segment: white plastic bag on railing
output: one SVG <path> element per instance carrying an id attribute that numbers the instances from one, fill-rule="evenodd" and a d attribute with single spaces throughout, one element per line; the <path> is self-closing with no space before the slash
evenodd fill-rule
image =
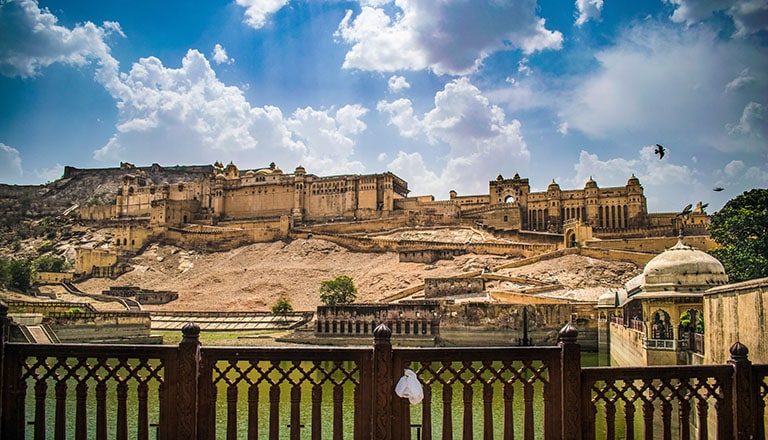
<path id="1" fill-rule="evenodd" d="M 420 403 L 423 399 L 424 395 L 422 386 L 417 377 L 415 372 L 409 369 L 405 369 L 403 375 L 398 382 L 395 388 L 395 393 L 400 397 L 409 399 L 410 403 L 414 405 Z"/>

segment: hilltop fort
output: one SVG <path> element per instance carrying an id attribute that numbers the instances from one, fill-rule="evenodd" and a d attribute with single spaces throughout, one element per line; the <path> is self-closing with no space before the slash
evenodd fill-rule
<path id="1" fill-rule="evenodd" d="M 487 194 L 460 195 L 450 190 L 448 200 L 436 200 L 433 195 L 411 196 L 407 181 L 392 173 L 316 176 L 300 165 L 290 174 L 273 163 L 264 168 L 241 170 L 232 162 L 225 166 L 218 162 L 212 165 L 163 167 L 157 164 L 145 168 L 122 162 L 119 168 L 85 169 L 66 167 L 62 179 L 40 187 L 3 187 L 2 192 L 10 218 L 13 210 L 39 216 L 65 212 L 78 213 L 81 219 L 111 226 L 114 232 L 110 247 L 78 249 L 74 268 L 77 275 L 114 276 L 121 272 L 119 261 L 153 242 L 167 242 L 190 248 L 219 251 L 232 249 L 249 243 L 268 242 L 290 238 L 316 236 L 357 251 L 397 251 L 403 261 L 427 261 L 466 253 L 529 256 L 566 247 L 582 246 L 589 240 L 621 240 L 675 236 L 680 228 L 686 228 L 686 235 L 705 235 L 708 218 L 700 205 L 686 213 L 649 213 L 643 187 L 637 177 L 631 175 L 624 186 L 601 188 L 591 177 L 581 189 L 563 189 L 553 180 L 544 192 L 531 191 L 529 180 L 516 174 L 510 179 L 500 175 L 489 182 Z M 418 227 L 470 227 L 485 230 L 492 239 L 481 242 L 437 243 L 426 240 L 385 237 L 387 231 Z M 647 243 L 638 247 L 660 251 L 664 245 Z"/>

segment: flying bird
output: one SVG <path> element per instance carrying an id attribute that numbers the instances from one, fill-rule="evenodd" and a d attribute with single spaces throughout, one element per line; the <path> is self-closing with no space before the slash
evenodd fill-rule
<path id="1" fill-rule="evenodd" d="M 658 155 L 660 160 L 664 157 L 666 150 L 661 144 L 656 144 L 656 149 L 655 147 L 654 153 Z"/>
<path id="2" fill-rule="evenodd" d="M 679 215 L 676 216 L 681 217 L 686 220 L 688 219 L 692 211 L 692 204 L 688 204 Z"/>
<path id="3" fill-rule="evenodd" d="M 722 187 L 717 187 L 713 188 L 713 191 L 718 192 L 720 192 L 724 190 L 724 188 Z"/>
<path id="4" fill-rule="evenodd" d="M 702 211 L 709 206 L 709 203 L 704 203 L 706 204 L 701 205 L 701 209 Z"/>

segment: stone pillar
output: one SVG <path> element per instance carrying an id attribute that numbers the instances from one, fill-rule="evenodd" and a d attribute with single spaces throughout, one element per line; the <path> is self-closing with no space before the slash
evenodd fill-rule
<path id="1" fill-rule="evenodd" d="M 174 377 L 176 396 L 175 402 L 176 407 L 175 438 L 193 440 L 197 438 L 198 394 L 199 366 L 201 357 L 199 337 L 200 327 L 196 324 L 189 322 L 182 327 L 183 338 L 179 345 L 177 357 L 177 364 Z"/>
<path id="2" fill-rule="evenodd" d="M 578 334 L 577 328 L 568 322 L 560 331 L 558 337 L 561 354 L 561 379 L 562 400 L 561 404 L 562 424 L 561 439 L 580 439 L 582 433 L 581 404 L 586 401 L 582 394 L 581 379 L 580 347 L 577 342 Z"/>
<path id="3" fill-rule="evenodd" d="M 377 326 L 374 331 L 373 376 L 373 393 L 372 397 L 373 419 L 372 423 L 373 429 L 372 440 L 392 440 L 392 395 L 394 391 L 391 341 L 392 331 L 383 323 Z"/>
<path id="4" fill-rule="evenodd" d="M 752 364 L 747 357 L 749 349 L 738 341 L 731 346 L 730 351 L 731 356 L 727 363 L 734 367 L 733 396 L 733 422 L 734 426 L 733 439 L 751 439 L 754 431 L 755 413 L 757 398 L 756 387 L 752 387 Z"/>

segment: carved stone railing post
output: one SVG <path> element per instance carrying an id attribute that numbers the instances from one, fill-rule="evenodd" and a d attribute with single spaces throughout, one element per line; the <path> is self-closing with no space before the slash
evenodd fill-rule
<path id="1" fill-rule="evenodd" d="M 748 439 L 752 438 L 754 420 L 753 416 L 756 405 L 756 391 L 752 384 L 752 364 L 747 357 L 749 349 L 738 341 L 731 346 L 730 351 L 731 358 L 726 362 L 734 367 L 733 394 L 733 413 L 734 439 Z"/>
<path id="2" fill-rule="evenodd" d="M 392 364 L 391 329 L 381 322 L 374 330 L 373 375 L 373 389 L 372 398 L 373 418 L 372 425 L 373 429 L 372 440 L 392 440 L 392 396 L 394 390 Z"/>
<path id="3" fill-rule="evenodd" d="M 174 420 L 170 421 L 171 425 L 170 432 L 176 432 L 173 438 L 195 440 L 197 436 L 198 396 L 198 387 L 201 351 L 199 339 L 200 327 L 196 324 L 189 322 L 182 327 L 183 338 L 179 345 L 175 367 L 170 379 L 173 383 L 172 389 L 176 392 L 170 395 L 170 399 L 166 399 L 167 403 L 176 406 L 166 413 L 175 415 Z"/>
<path id="4" fill-rule="evenodd" d="M 583 400 L 581 385 L 581 372 L 580 347 L 577 342 L 578 334 L 577 328 L 568 322 L 559 332 L 558 339 L 561 350 L 562 394 L 562 439 L 582 439 L 581 408 Z"/>

